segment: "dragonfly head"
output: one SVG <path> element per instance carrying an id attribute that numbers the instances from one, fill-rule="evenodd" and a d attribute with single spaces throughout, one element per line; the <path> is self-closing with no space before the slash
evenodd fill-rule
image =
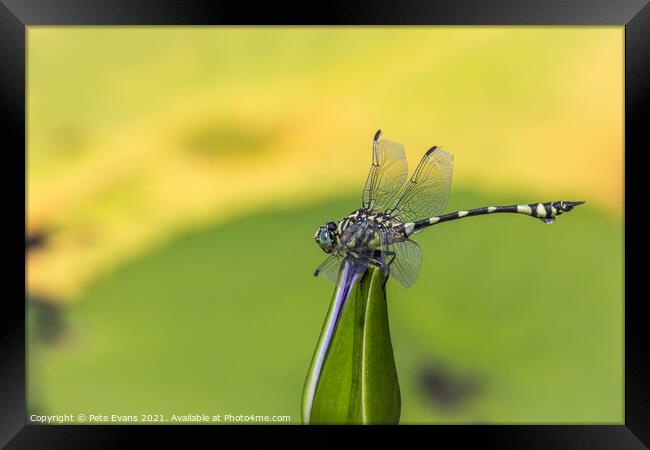
<path id="1" fill-rule="evenodd" d="M 330 221 L 325 224 L 320 226 L 317 231 L 314 237 L 316 242 L 324 252 L 331 253 L 334 249 L 338 243 L 338 239 L 337 224 Z"/>

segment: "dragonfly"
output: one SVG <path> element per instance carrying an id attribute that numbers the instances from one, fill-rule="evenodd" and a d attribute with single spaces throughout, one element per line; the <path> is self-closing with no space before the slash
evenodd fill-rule
<path id="1" fill-rule="evenodd" d="M 407 182 L 408 166 L 402 144 L 380 139 L 381 129 L 374 134 L 372 146 L 372 161 L 362 195 L 362 206 L 337 222 L 329 221 L 319 227 L 314 238 L 319 247 L 329 255 L 315 271 L 314 276 L 323 276 L 336 284 L 341 276 L 348 286 L 353 279 L 364 272 L 373 263 L 404 286 L 409 287 L 414 283 L 420 271 L 421 263 L 421 247 L 410 237 L 431 226 L 464 218 L 501 213 L 512 213 L 530 216 L 548 224 L 555 222 L 557 217 L 585 203 L 584 201 L 558 201 L 500 206 L 490 206 L 458 211 L 440 215 L 446 207 L 450 192 L 454 156 L 436 145 L 427 150 Z"/>
<path id="2" fill-rule="evenodd" d="M 431 226 L 468 217 L 501 213 L 513 213 L 527 215 L 548 224 L 553 223 L 558 216 L 573 209 L 585 201 L 559 201 L 501 206 L 489 206 L 459 211 L 441 215 L 449 198 L 452 177 L 453 155 L 435 145 L 427 150 L 407 182 L 408 166 L 402 144 L 380 139 L 381 129 L 374 134 L 372 146 L 372 163 L 362 192 L 362 206 L 337 222 L 329 221 L 319 227 L 313 237 L 322 250 L 329 255 L 315 271 L 315 276 L 322 275 L 337 285 L 330 309 L 323 328 L 306 382 L 303 401 L 303 419 L 309 424 L 314 397 L 322 368 L 344 306 L 356 281 L 366 273 L 369 266 L 374 265 L 406 287 L 410 287 L 419 275 L 421 264 L 421 247 L 410 237 Z"/>

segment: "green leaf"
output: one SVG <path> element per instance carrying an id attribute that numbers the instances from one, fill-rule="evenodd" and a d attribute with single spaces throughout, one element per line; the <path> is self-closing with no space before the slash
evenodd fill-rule
<path id="1" fill-rule="evenodd" d="M 339 281 L 328 312 L 307 378 L 303 394 L 302 415 L 304 423 L 324 423 L 365 424 L 398 423 L 400 414 L 400 393 L 389 328 L 385 286 L 388 278 L 376 267 L 370 266 L 368 270 L 353 283 L 347 300 L 341 297 L 343 274 L 339 276 Z"/>

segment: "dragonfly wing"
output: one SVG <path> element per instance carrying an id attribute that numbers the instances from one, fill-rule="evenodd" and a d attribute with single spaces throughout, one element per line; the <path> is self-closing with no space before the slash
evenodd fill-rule
<path id="1" fill-rule="evenodd" d="M 344 258 L 342 255 L 332 254 L 326 259 L 320 265 L 316 270 L 314 274 L 316 276 L 322 276 L 336 285 L 338 278 L 339 274 Z"/>
<path id="2" fill-rule="evenodd" d="M 408 173 L 408 166 L 406 157 L 404 151 L 404 147 L 400 144 L 385 140 L 378 140 L 380 131 L 378 131 L 373 141 L 372 158 L 372 162 L 366 183 L 364 187 L 362 199 L 362 204 L 364 208 L 368 208 L 378 212 L 385 210 L 390 205 L 393 198 L 405 181 Z"/>
<path id="3" fill-rule="evenodd" d="M 394 243 L 389 246 L 389 252 L 394 253 L 394 258 L 390 265 L 390 274 L 401 284 L 408 288 L 414 283 L 418 276 L 421 265 L 421 253 L 419 245 L 410 239 L 408 239 Z"/>
<path id="4" fill-rule="evenodd" d="M 437 147 L 433 148 L 427 151 L 417 167 L 413 175 L 404 187 L 387 212 L 405 222 L 411 222 L 421 219 L 437 216 L 446 206 L 450 192 L 453 163 L 453 155 Z"/>

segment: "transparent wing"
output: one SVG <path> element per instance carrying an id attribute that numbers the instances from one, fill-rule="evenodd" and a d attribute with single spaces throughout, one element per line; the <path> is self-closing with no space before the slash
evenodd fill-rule
<path id="1" fill-rule="evenodd" d="M 433 148 L 427 151 L 417 167 L 412 177 L 404 187 L 387 212 L 405 222 L 410 222 L 425 218 L 436 216 L 444 210 L 448 200 L 451 184 L 453 160 L 453 155 L 437 147 Z"/>
<path id="2" fill-rule="evenodd" d="M 421 253 L 419 245 L 411 240 L 407 239 L 402 241 L 391 244 L 388 248 L 388 254 L 393 253 L 394 258 L 390 265 L 390 275 L 394 277 L 401 284 L 407 288 L 411 286 L 417 278 L 420 271 L 421 263 Z"/>
<path id="3" fill-rule="evenodd" d="M 401 144 L 392 142 L 385 140 L 378 140 L 380 133 L 378 130 L 373 141 L 372 158 L 372 162 L 366 183 L 363 190 L 362 203 L 363 207 L 372 209 L 378 212 L 382 211 L 388 207 L 395 195 L 406 179 L 408 171 L 408 166 L 403 147 Z"/>
<path id="4" fill-rule="evenodd" d="M 314 276 L 322 276 L 336 285 L 338 279 L 339 273 L 342 265 L 345 259 L 343 255 L 333 254 L 326 259 L 319 266 L 314 273 Z"/>

